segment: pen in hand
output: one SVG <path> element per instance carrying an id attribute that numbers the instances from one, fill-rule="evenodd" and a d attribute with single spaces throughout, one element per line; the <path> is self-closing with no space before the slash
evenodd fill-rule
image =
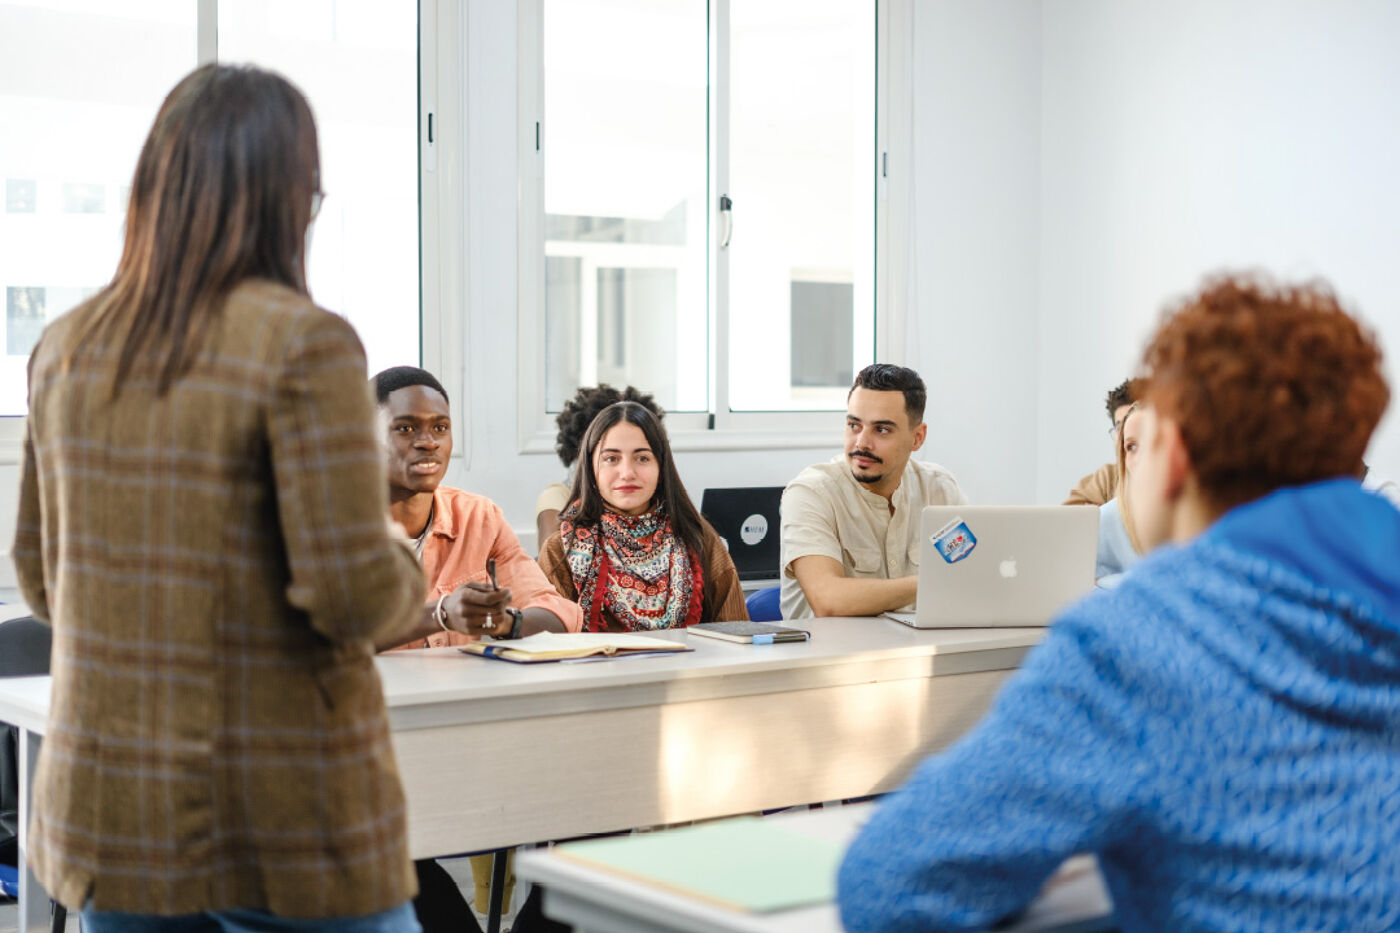
<path id="1" fill-rule="evenodd" d="M 486 564 L 488 574 L 492 587 L 492 591 L 499 590 L 496 563 L 493 557 L 488 557 Z M 494 630 L 494 620 L 489 612 L 486 619 L 482 624 L 483 629 L 489 631 Z"/>

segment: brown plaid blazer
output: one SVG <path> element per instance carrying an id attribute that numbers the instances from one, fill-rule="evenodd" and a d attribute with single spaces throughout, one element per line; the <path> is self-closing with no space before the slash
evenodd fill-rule
<path id="1" fill-rule="evenodd" d="M 375 638 L 411 628 L 421 609 L 424 578 L 411 551 L 391 539 L 386 522 L 386 476 L 361 345 L 351 326 L 285 287 L 251 280 L 233 291 L 190 372 L 158 398 L 153 359 L 140 360 L 115 402 L 109 400 L 117 348 L 90 348 L 64 364 L 93 305 L 79 307 L 47 327 L 31 357 L 29 415 L 14 555 L 23 595 L 36 615 L 54 624 L 52 709 L 37 769 L 30 855 L 38 878 L 58 900 L 70 906 L 162 915 L 242 906 L 294 917 L 358 915 L 389 909 L 415 894 L 406 841 L 405 808 L 372 648 Z"/>

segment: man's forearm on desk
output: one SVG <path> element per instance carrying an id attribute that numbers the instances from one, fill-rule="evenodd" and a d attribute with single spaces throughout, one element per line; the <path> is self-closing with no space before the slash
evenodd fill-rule
<path id="1" fill-rule="evenodd" d="M 815 615 L 822 617 L 861 616 L 872 616 L 909 605 L 915 601 L 917 594 L 917 577 L 909 576 L 892 579 L 864 578 L 851 578 L 843 576 L 823 579 L 818 582 L 803 586 L 804 592 Z"/>
<path id="2" fill-rule="evenodd" d="M 376 652 L 425 641 L 431 636 L 443 630 L 437 620 L 437 606 L 435 602 L 424 606 L 423 613 L 415 627 L 407 633 L 385 639 L 375 645 Z M 523 610 L 519 635 L 523 637 L 541 632 L 566 632 L 567 628 L 554 612 L 540 608 L 528 608 Z M 508 629 L 510 621 L 508 616 L 504 616 L 498 624 Z"/>

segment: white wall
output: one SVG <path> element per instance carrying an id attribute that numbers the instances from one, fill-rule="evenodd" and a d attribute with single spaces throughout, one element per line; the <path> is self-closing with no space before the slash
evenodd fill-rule
<path id="1" fill-rule="evenodd" d="M 929 388 L 929 438 L 923 455 L 950 468 L 975 503 L 1025 503 L 1034 500 L 1037 438 L 1035 420 L 1039 223 L 1041 5 L 1023 0 L 916 0 L 914 7 L 914 255 L 916 312 L 910 315 L 908 364 L 920 372 Z"/>
<path id="2" fill-rule="evenodd" d="M 1192 290 L 1204 273 L 1224 267 L 1262 267 L 1289 279 L 1324 275 L 1375 327 L 1392 354 L 1400 351 L 1400 191 L 1395 179 L 1400 157 L 1400 60 L 1400 5 L 1376 0 L 1175 0 L 1171 3 L 1123 3 L 1118 0 L 1053 0 L 1044 4 L 1041 164 L 1041 261 L 1037 499 L 1056 502 L 1076 478 L 1107 457 L 1102 396 L 1132 369 L 1166 299 Z M 1400 476 L 1400 426 L 1392 415 L 1374 440 L 1369 459 L 1376 471 Z"/>

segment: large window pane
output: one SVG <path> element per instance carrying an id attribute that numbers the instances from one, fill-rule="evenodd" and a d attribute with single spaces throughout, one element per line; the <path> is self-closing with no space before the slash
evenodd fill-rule
<path id="1" fill-rule="evenodd" d="M 219 4 L 218 53 L 221 62 L 256 64 L 283 73 L 306 94 L 317 120 L 321 153 L 321 186 L 327 195 L 312 229 L 308 265 L 309 287 L 316 302 L 349 318 L 365 344 L 371 373 L 391 365 L 419 363 L 420 328 L 418 169 L 417 130 L 418 28 L 417 3 L 364 0 L 224 0 Z"/>
<path id="2" fill-rule="evenodd" d="M 733 411 L 841 409 L 855 371 L 874 359 L 875 138 L 875 3 L 855 0 L 743 0 L 730 4 L 730 193 L 734 202 L 734 227 L 729 253 L 729 394 Z"/>
<path id="3" fill-rule="evenodd" d="M 169 88 L 196 66 L 196 8 L 192 0 L 45 0 L 41 2 L 0 4 L 0 175 L 4 181 L 3 209 L 0 213 L 0 289 L 5 301 L 0 361 L 0 416 L 26 413 L 26 361 L 42 326 L 110 281 L 120 255 L 128 191 L 140 146 Z"/>
<path id="4" fill-rule="evenodd" d="M 543 5 L 544 55 L 544 253 L 546 401 L 554 412 L 579 386 L 599 383 L 631 384 L 654 394 L 667 410 L 702 411 L 708 408 L 707 190 L 707 9 L 697 0 L 545 0 Z"/>

